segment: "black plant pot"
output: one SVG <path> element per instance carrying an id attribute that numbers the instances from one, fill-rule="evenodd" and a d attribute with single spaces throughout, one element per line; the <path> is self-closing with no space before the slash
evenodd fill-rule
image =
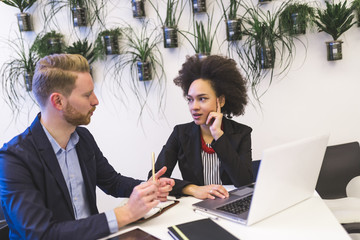
<path id="1" fill-rule="evenodd" d="M 116 35 L 106 35 L 108 36 L 103 36 L 105 48 L 106 55 L 118 55 L 120 54 L 119 45 L 118 36 Z"/>
<path id="2" fill-rule="evenodd" d="M 330 61 L 341 60 L 342 58 L 342 43 L 344 43 L 340 40 L 336 40 L 338 41 L 334 41 L 326 42 L 327 50 L 327 60 Z"/>
<path id="3" fill-rule="evenodd" d="M 56 37 L 54 38 L 49 38 L 48 41 L 48 49 L 51 55 L 52 54 L 57 54 L 62 53 L 62 39 L 60 38 L 56 38 Z"/>
<path id="4" fill-rule="evenodd" d="M 163 29 L 164 47 L 165 48 L 177 48 L 178 46 L 178 42 L 177 27 L 170 27 L 164 26 Z"/>
<path id="5" fill-rule="evenodd" d="M 204 0 L 192 0 L 193 12 L 196 13 L 205 13 L 206 11 L 206 1 Z"/>
<path id="6" fill-rule="evenodd" d="M 26 91 L 28 92 L 32 91 L 32 86 L 33 74 L 34 73 L 30 72 L 31 73 L 25 72 L 24 76 L 24 80 Z"/>
<path id="7" fill-rule="evenodd" d="M 227 41 L 235 41 L 240 40 L 242 39 L 241 28 L 241 19 L 230 19 L 226 21 L 226 25 Z"/>
<path id="8" fill-rule="evenodd" d="M 27 13 L 20 13 L 16 14 L 20 31 L 31 31 L 33 30 L 31 20 L 31 15 Z"/>
<path id="9" fill-rule="evenodd" d="M 146 62 L 138 61 L 137 62 L 138 75 L 139 81 L 145 81 L 152 80 L 152 75 L 151 66 L 150 62 Z"/>
<path id="10" fill-rule="evenodd" d="M 259 62 L 260 69 L 265 69 L 274 68 L 275 58 L 275 49 L 272 48 L 274 47 L 269 47 L 268 45 L 262 44 L 257 46 L 256 55 Z"/>
<path id="11" fill-rule="evenodd" d="M 87 26 L 86 11 L 86 9 L 82 7 L 76 6 L 77 7 L 73 7 L 72 10 L 73 23 L 74 27 L 78 27 Z"/>
<path id="12" fill-rule="evenodd" d="M 305 34 L 306 32 L 306 24 L 300 22 L 298 17 L 298 13 L 292 13 L 291 16 L 292 26 L 290 30 L 290 34 L 293 35 Z"/>
<path id="13" fill-rule="evenodd" d="M 133 16 L 135 18 L 144 18 L 145 16 L 145 11 L 144 0 L 132 0 L 132 4 Z"/>

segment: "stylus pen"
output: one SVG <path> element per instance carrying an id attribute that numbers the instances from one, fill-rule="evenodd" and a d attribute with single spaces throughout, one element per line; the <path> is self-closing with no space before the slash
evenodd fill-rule
<path id="1" fill-rule="evenodd" d="M 152 152 L 152 178 L 154 182 L 156 181 L 155 176 L 155 154 L 156 153 Z"/>

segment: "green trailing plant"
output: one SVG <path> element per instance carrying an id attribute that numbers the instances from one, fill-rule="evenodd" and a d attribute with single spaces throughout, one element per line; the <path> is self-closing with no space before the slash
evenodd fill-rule
<path id="1" fill-rule="evenodd" d="M 65 52 L 71 54 L 79 54 L 86 58 L 88 61 L 90 65 L 94 62 L 99 58 L 99 55 L 96 54 L 98 53 L 94 50 L 93 45 L 92 43 L 89 43 L 87 39 L 83 40 L 79 40 L 75 42 L 71 45 L 66 48 Z"/>
<path id="2" fill-rule="evenodd" d="M 13 54 L 11 58 L 3 64 L 0 70 L 1 81 L 2 85 L 3 97 L 5 101 L 13 112 L 15 118 L 18 115 L 29 97 L 36 103 L 35 101 L 29 93 L 31 90 L 32 78 L 38 58 L 34 51 L 33 51 L 28 47 L 24 44 L 24 40 L 21 38 L 17 38 L 16 40 L 8 41 L 9 46 L 12 50 Z"/>
<path id="3" fill-rule="evenodd" d="M 26 10 L 33 6 L 34 4 L 37 0 L 4 0 L 0 1 L 3 2 L 5 4 L 19 9 L 22 14 L 25 10 Z"/>
<path id="4" fill-rule="evenodd" d="M 241 47 L 236 47 L 236 54 L 241 62 L 240 65 L 246 76 L 251 87 L 254 98 L 260 103 L 260 99 L 266 92 L 273 82 L 275 61 L 280 72 L 276 75 L 279 76 L 287 72 L 290 68 L 293 59 L 293 55 L 295 50 L 295 46 L 293 38 L 286 34 L 282 34 L 277 23 L 280 14 L 288 4 L 283 2 L 279 7 L 273 10 L 273 12 L 263 10 L 262 8 L 248 5 L 243 5 L 246 12 L 242 19 L 245 26 L 243 33 L 246 37 Z M 261 82 L 268 74 L 270 72 L 270 78 L 267 87 L 262 86 Z"/>
<path id="5" fill-rule="evenodd" d="M 163 110 L 163 99 L 165 92 L 166 77 L 163 65 L 163 60 L 161 52 L 158 46 L 161 41 L 161 34 L 154 29 L 150 30 L 150 25 L 148 21 L 142 24 L 141 29 L 129 25 L 123 29 L 124 47 L 121 61 L 119 61 L 114 65 L 115 73 L 120 73 L 120 75 L 115 77 L 117 84 L 121 89 L 122 83 L 122 79 L 126 79 L 122 76 L 125 70 L 129 69 L 130 79 L 130 85 L 132 88 L 134 94 L 137 99 L 140 106 L 140 110 L 139 119 L 140 119 L 147 104 L 148 96 L 152 89 L 155 91 L 155 85 L 158 92 L 159 100 L 159 110 Z M 144 75 L 140 76 L 139 74 L 142 70 Z M 151 76 L 145 76 L 148 72 Z"/>
<path id="6" fill-rule="evenodd" d="M 315 16 L 315 8 L 311 7 L 308 3 L 290 2 L 290 4 L 286 6 L 279 16 L 279 22 L 280 30 L 285 33 L 292 35 L 301 34 L 305 34 L 306 27 L 313 23 Z"/>
<path id="7" fill-rule="evenodd" d="M 63 41 L 63 36 L 62 34 L 55 31 L 51 31 L 44 34 L 39 34 L 34 41 L 34 42 L 31 48 L 32 51 L 37 53 L 37 54 L 40 58 L 56 53 L 63 53 L 65 49 L 65 45 Z"/>
<path id="8" fill-rule="evenodd" d="M 332 36 L 333 40 L 336 41 L 341 35 L 352 27 L 356 23 L 353 22 L 354 16 L 352 12 L 354 8 L 350 7 L 347 7 L 347 2 L 346 0 L 342 3 L 340 2 L 336 4 L 334 3 L 325 2 L 326 4 L 326 10 L 317 9 L 317 14 L 314 21 L 320 32 L 322 31 L 327 33 Z"/>

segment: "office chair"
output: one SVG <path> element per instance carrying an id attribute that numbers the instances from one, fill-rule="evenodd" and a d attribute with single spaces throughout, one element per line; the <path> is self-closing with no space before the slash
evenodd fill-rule
<path id="1" fill-rule="evenodd" d="M 358 141 L 337 145 L 327 147 L 316 187 L 316 190 L 338 220 L 353 239 L 360 239 L 360 149 Z M 354 236 L 353 233 L 357 233 Z"/>
<path id="2" fill-rule="evenodd" d="M 9 238 L 9 229 L 7 223 L 6 223 L 2 208 L 1 207 L 0 205 L 0 239 L 3 240 L 8 240 Z"/>

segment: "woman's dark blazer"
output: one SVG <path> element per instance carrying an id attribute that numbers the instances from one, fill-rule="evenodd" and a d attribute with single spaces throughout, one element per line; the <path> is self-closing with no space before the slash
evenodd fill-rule
<path id="1" fill-rule="evenodd" d="M 189 184 L 204 185 L 203 167 L 202 163 L 201 152 L 200 127 L 193 122 L 175 126 L 173 131 L 158 157 L 155 165 L 156 171 L 165 166 L 169 169 L 163 176 L 170 177 L 175 166 L 178 162 L 183 180 L 175 179 L 175 185 L 171 193 L 173 195 L 182 195 L 182 188 Z M 223 128 L 224 134 L 216 141 L 214 141 L 210 144 L 217 154 L 220 160 L 220 177 L 223 185 L 234 185 L 237 187 L 251 183 L 253 179 L 251 164 L 252 159 L 251 150 L 251 128 L 247 126 L 228 119 L 223 117 Z M 150 178 L 151 172 L 148 173 Z"/>

